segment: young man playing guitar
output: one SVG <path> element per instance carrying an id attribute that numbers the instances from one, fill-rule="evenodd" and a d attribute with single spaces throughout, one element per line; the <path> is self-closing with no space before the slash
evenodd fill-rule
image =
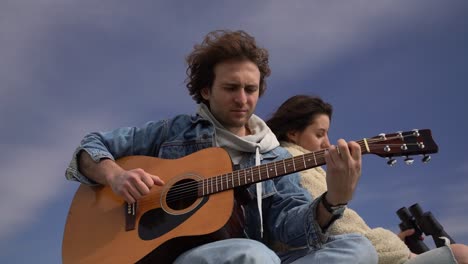
<path id="1" fill-rule="evenodd" d="M 188 57 L 187 86 L 190 94 L 199 106 L 196 115 L 180 115 L 168 120 L 146 123 L 143 127 L 121 128 L 108 132 L 90 133 L 81 141 L 66 172 L 67 179 L 78 181 L 86 185 L 108 186 L 116 196 L 128 203 L 129 212 L 132 205 L 137 204 L 156 189 L 164 189 L 170 182 L 161 175 L 154 175 L 140 168 L 126 169 L 115 161 L 125 156 L 140 155 L 169 159 L 179 159 L 210 147 L 220 147 L 227 151 L 235 168 L 242 169 L 291 157 L 279 144 L 275 136 L 261 119 L 253 114 L 260 96 L 265 92 L 266 86 L 265 78 L 270 75 L 267 50 L 257 46 L 253 37 L 242 31 L 215 31 L 208 34 L 202 43 L 196 46 Z M 300 185 L 297 173 L 248 185 L 235 191 L 237 204 L 241 204 L 238 222 L 243 223 L 241 235 L 234 238 L 225 237 L 212 241 L 207 240 L 189 247 L 183 252 L 170 251 L 175 247 L 179 248 L 181 242 L 170 246 L 162 245 L 158 247 L 160 252 L 156 255 L 152 253 L 141 256 L 141 260 L 161 264 L 161 259 L 170 255 L 175 263 L 281 263 L 280 258 L 267 246 L 276 241 L 289 245 L 292 251 L 299 250 L 305 254 L 295 259 L 290 259 L 290 263 L 377 263 L 377 256 L 374 248 L 367 239 L 359 235 L 329 236 L 327 231 L 334 221 L 342 216 L 345 206 L 351 199 L 361 173 L 361 147 L 355 142 L 346 142 L 341 138 L 335 146 L 331 146 L 326 153 L 328 192 L 326 197 L 312 197 Z M 141 205 L 136 205 L 139 222 L 135 223 L 142 240 L 149 241 L 161 235 L 151 228 L 144 232 L 143 218 L 138 211 Z M 207 214 L 200 226 L 208 225 L 216 215 Z M 209 186 L 202 190 L 215 192 L 218 187 L 223 188 L 223 183 Z M 235 179 L 233 174 L 226 185 L 234 184 Z M 255 182 L 253 174 L 244 179 Z M 166 217 L 173 217 L 174 213 L 168 213 Z M 147 222 L 159 222 L 157 218 Z"/>

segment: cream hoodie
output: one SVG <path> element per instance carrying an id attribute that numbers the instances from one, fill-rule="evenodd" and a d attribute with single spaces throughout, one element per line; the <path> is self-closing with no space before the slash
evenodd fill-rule
<path id="1" fill-rule="evenodd" d="M 215 125 L 215 135 L 216 145 L 223 148 L 228 152 L 233 163 L 238 164 L 246 153 L 255 153 L 255 165 L 261 165 L 261 153 L 265 153 L 279 146 L 279 142 L 278 141 L 273 133 L 263 120 L 254 114 L 250 118 L 247 125 L 251 132 L 251 134 L 246 136 L 240 137 L 227 130 L 212 114 L 205 104 L 201 103 L 199 106 L 197 113 L 206 119 L 210 120 Z M 263 226 L 262 203 L 262 182 L 256 183 L 257 202 L 260 219 L 260 233 L 263 238 Z"/>

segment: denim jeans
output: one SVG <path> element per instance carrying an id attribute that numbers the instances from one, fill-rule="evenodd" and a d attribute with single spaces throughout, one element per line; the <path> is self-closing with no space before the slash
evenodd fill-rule
<path id="1" fill-rule="evenodd" d="M 302 249 L 279 254 L 283 264 L 298 264 L 315 263 L 313 264 L 338 263 L 369 264 L 378 262 L 378 256 L 374 247 L 368 239 L 359 234 L 344 234 L 342 235 L 330 236 L 327 242 L 319 250 Z"/>
<path id="2" fill-rule="evenodd" d="M 281 254 L 279 258 L 275 253 L 263 244 L 257 241 L 248 239 L 228 239 L 206 244 L 190 250 L 178 257 L 174 263 L 179 264 L 271 264 L 290 263 L 294 264 L 311 263 L 377 263 L 377 254 L 371 243 L 363 236 L 356 234 L 345 234 L 347 235 L 330 236 L 328 242 L 324 244 L 322 248 L 315 250 L 303 249 L 291 251 Z"/>
<path id="3" fill-rule="evenodd" d="M 281 262 L 279 258 L 275 253 L 262 243 L 255 240 L 247 239 L 227 239 L 206 244 L 192 249 L 186 252 L 177 258 L 174 264 L 264 264 L 280 264 Z"/>
<path id="4" fill-rule="evenodd" d="M 454 257 L 453 253 L 450 247 L 448 246 L 444 246 L 442 247 L 436 248 L 429 251 L 423 253 L 415 257 L 410 259 L 409 261 L 405 262 L 405 264 L 437 264 L 441 263 L 448 264 L 456 264 L 457 262 Z"/>

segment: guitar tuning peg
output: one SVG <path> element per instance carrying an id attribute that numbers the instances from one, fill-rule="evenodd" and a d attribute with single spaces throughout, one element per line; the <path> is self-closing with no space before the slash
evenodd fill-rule
<path id="1" fill-rule="evenodd" d="M 402 131 L 397 131 L 398 137 L 402 139 L 404 138 L 403 133 Z"/>
<path id="2" fill-rule="evenodd" d="M 431 160 L 431 156 L 427 155 L 424 155 L 422 159 L 423 164 L 424 163 L 427 163 Z"/>
<path id="3" fill-rule="evenodd" d="M 394 166 L 396 164 L 397 160 L 393 158 L 389 158 L 387 162 L 388 165 L 390 166 Z"/>
<path id="4" fill-rule="evenodd" d="M 414 159 L 407 156 L 404 160 L 407 165 L 409 165 L 413 164 L 414 160 Z"/>

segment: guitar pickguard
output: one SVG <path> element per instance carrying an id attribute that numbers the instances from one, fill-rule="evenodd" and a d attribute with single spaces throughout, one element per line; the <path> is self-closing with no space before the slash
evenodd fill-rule
<path id="1" fill-rule="evenodd" d="M 189 211 L 183 214 L 175 215 L 170 214 L 160 208 L 154 209 L 148 211 L 143 214 L 138 225 L 138 231 L 139 237 L 143 240 L 151 240 L 159 237 L 169 232 L 181 224 L 192 216 L 199 209 L 208 201 L 209 197 L 203 197 L 196 207 Z"/>

